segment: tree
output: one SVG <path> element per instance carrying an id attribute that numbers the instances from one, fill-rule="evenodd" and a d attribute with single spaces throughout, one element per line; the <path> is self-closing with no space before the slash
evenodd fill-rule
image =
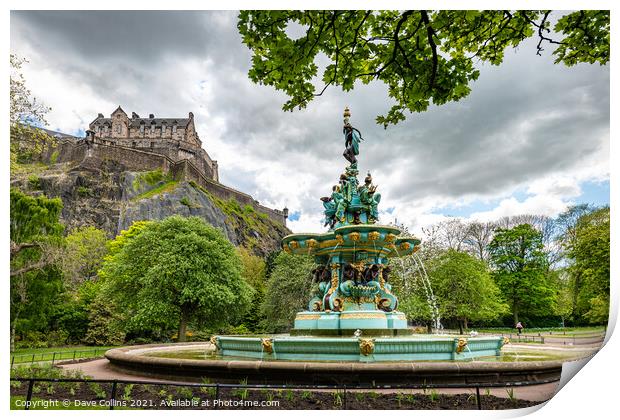
<path id="1" fill-rule="evenodd" d="M 287 94 L 289 99 L 282 108 L 288 111 L 304 107 L 317 96 L 321 96 L 330 85 L 341 86 L 344 91 L 351 91 L 357 83 L 383 82 L 395 103 L 386 115 L 378 116 L 376 121 L 385 127 L 405 119 L 405 112 L 423 112 L 432 103 L 439 105 L 462 99 L 470 93 L 469 83 L 479 78 L 479 72 L 473 60 L 501 65 L 506 47 L 517 48 L 524 39 L 538 36 L 537 54 L 541 55 L 545 44 L 557 46 L 553 53 L 557 62 L 570 66 L 581 62 L 605 64 L 609 61 L 610 27 L 610 11 L 578 11 L 562 16 L 554 26 L 552 36 L 549 21 L 551 11 L 495 11 L 453 10 L 432 11 L 418 10 L 397 11 L 337 10 L 330 11 L 312 10 L 299 11 L 263 10 L 239 12 L 238 27 L 244 43 L 252 50 L 253 56 L 249 77 L 253 82 L 271 86 Z M 318 54 L 326 56 L 329 62 L 321 77 L 323 87 L 316 87 L 313 82 L 319 71 Z M 301 37 L 293 36 L 295 24 L 300 29 Z"/>
<path id="2" fill-rule="evenodd" d="M 62 207 L 62 201 L 58 198 L 50 199 L 42 195 L 35 197 L 23 193 L 17 189 L 11 188 L 10 193 L 10 234 L 11 334 L 11 349 L 14 349 L 15 334 L 18 321 L 23 313 L 29 311 L 33 312 L 33 317 L 43 318 L 40 314 L 47 309 L 41 302 L 49 300 L 59 292 L 60 277 L 53 266 L 60 254 L 59 250 L 62 244 L 62 234 L 65 227 L 58 221 Z"/>
<path id="3" fill-rule="evenodd" d="M 252 331 L 259 331 L 261 322 L 264 318 L 261 313 L 261 307 L 264 300 L 266 284 L 266 275 L 267 267 L 266 263 L 262 258 L 252 254 L 245 247 L 241 246 L 236 248 L 242 264 L 241 277 L 255 290 L 248 312 L 243 316 L 242 323 Z"/>
<path id="4" fill-rule="evenodd" d="M 22 66 L 28 61 L 11 53 L 10 58 L 10 138 L 11 142 L 10 151 L 10 161 L 12 170 L 19 161 L 29 161 L 35 156 L 41 156 L 46 145 L 53 146 L 56 140 L 38 127 L 46 125 L 45 115 L 51 110 L 35 98 L 27 87 L 25 79 L 21 72 Z"/>
<path id="5" fill-rule="evenodd" d="M 464 241 L 466 245 L 466 249 L 473 255 L 483 261 L 488 262 L 489 258 L 488 247 L 493 237 L 494 231 L 497 227 L 494 222 L 483 222 L 473 221 L 468 224 L 467 234 Z"/>
<path id="6" fill-rule="evenodd" d="M 570 271 L 574 279 L 578 280 L 574 285 L 574 291 L 576 298 L 575 312 L 578 317 L 582 317 L 590 323 L 602 323 L 607 322 L 609 309 L 610 267 L 610 210 L 608 206 L 583 215 L 578 220 L 575 226 L 574 234 L 567 244 L 568 250 L 567 256 L 573 261 Z"/>
<path id="7" fill-rule="evenodd" d="M 453 250 L 447 250 L 429 266 L 429 275 L 432 280 L 434 291 L 438 298 L 440 311 L 442 319 L 452 318 L 458 320 L 460 333 L 467 329 L 469 321 L 488 321 L 496 319 L 508 311 L 507 305 L 502 302 L 500 291 L 494 282 L 485 263 L 466 253 Z"/>
<path id="8" fill-rule="evenodd" d="M 62 255 L 62 267 L 65 283 L 70 289 L 74 289 L 83 282 L 93 280 L 102 264 L 104 256 L 108 253 L 106 232 L 91 226 L 84 226 L 72 230 L 70 234 L 66 236 L 64 253 Z"/>
<path id="9" fill-rule="evenodd" d="M 251 301 L 252 289 L 241 277 L 240 261 L 234 247 L 224 236 L 222 232 L 197 217 L 184 218 L 179 216 L 172 216 L 163 220 L 143 225 L 134 237 L 124 239 L 124 243 L 116 253 L 106 259 L 99 275 L 104 282 L 104 293 L 117 303 L 118 307 L 124 309 L 130 326 L 141 330 L 178 328 L 178 341 L 185 341 L 188 324 L 192 322 L 201 326 L 216 328 L 238 320 L 246 311 Z"/>
<path id="10" fill-rule="evenodd" d="M 88 326 L 86 334 L 84 338 L 84 342 L 89 345 L 101 346 L 108 345 L 121 345 L 126 337 L 122 327 L 123 318 L 117 306 L 113 302 L 106 300 L 103 296 L 99 296 L 88 305 Z"/>
<path id="11" fill-rule="evenodd" d="M 555 292 L 546 274 L 548 267 L 540 232 L 528 224 L 522 224 L 509 229 L 498 228 L 489 246 L 489 252 L 496 282 L 510 307 L 515 325 L 522 314 L 532 316 L 552 314 Z"/>
<path id="12" fill-rule="evenodd" d="M 276 258 L 274 262 L 274 267 L 268 280 L 262 310 L 264 317 L 265 329 L 271 331 L 280 331 L 289 329 L 293 324 L 295 314 L 299 311 L 305 310 L 311 297 L 312 279 L 311 271 L 314 267 L 314 263 L 310 257 L 292 255 L 282 251 Z"/>

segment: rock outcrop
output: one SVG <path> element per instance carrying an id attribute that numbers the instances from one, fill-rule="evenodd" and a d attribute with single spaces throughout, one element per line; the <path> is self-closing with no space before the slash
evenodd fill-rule
<path id="1" fill-rule="evenodd" d="M 285 226 L 274 221 L 250 206 L 242 206 L 233 199 L 223 200 L 214 196 L 194 182 L 178 181 L 158 171 L 146 172 L 132 172 L 124 170 L 123 166 L 111 161 L 105 161 L 91 158 L 83 160 L 77 167 L 66 164 L 52 165 L 46 168 L 38 167 L 36 171 L 24 171 L 18 174 L 12 174 L 11 185 L 31 194 L 44 194 L 49 197 L 60 197 L 63 202 L 62 221 L 69 230 L 79 226 L 91 225 L 106 231 L 112 238 L 138 220 L 159 220 L 172 215 L 197 216 L 223 231 L 226 237 L 235 245 L 244 245 L 256 254 L 264 256 L 280 248 L 280 239 L 291 232 Z"/>

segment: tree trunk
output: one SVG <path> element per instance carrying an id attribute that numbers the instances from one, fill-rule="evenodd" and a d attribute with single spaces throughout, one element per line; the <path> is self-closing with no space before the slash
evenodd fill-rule
<path id="1" fill-rule="evenodd" d="M 12 322 L 11 321 L 10 332 L 10 351 L 13 352 L 15 351 L 15 335 L 17 320 L 19 315 L 19 311 L 16 311 L 15 316 Z"/>
<path id="2" fill-rule="evenodd" d="M 513 311 L 513 315 L 514 319 L 513 318 L 514 324 L 515 327 L 516 325 L 519 321 L 518 315 L 518 311 L 515 306 Z"/>
<path id="3" fill-rule="evenodd" d="M 188 316 L 185 310 L 181 310 L 181 314 L 177 341 L 180 342 L 184 342 L 186 341 L 186 337 L 187 321 Z"/>
<path id="4" fill-rule="evenodd" d="M 459 334 L 463 335 L 463 321 L 459 319 L 458 323 L 459 325 Z"/>

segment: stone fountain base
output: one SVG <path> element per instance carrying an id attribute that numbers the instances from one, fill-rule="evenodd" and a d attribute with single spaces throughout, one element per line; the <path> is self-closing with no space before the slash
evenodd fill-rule
<path id="1" fill-rule="evenodd" d="M 294 324 L 294 329 L 300 332 L 304 330 L 332 330 L 338 333 L 334 335 L 344 335 L 339 332 L 343 330 L 350 330 L 354 331 L 358 329 L 363 332 L 367 330 L 402 330 L 407 329 L 407 320 L 405 314 L 401 312 L 386 312 L 378 310 L 348 310 L 350 311 L 336 312 L 330 311 L 314 312 L 306 311 L 297 313 Z"/>
<path id="2" fill-rule="evenodd" d="M 399 361 L 456 360 L 470 359 L 485 356 L 498 356 L 505 341 L 503 337 L 460 338 L 435 336 L 411 337 L 305 337 L 293 336 L 268 338 L 231 336 L 216 336 L 214 342 L 219 354 L 225 357 L 238 357 L 265 360 L 326 361 L 349 361 L 372 362 Z"/>

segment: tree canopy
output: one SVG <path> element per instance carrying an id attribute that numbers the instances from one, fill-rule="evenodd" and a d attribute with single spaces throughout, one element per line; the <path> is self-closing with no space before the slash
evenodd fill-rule
<path id="1" fill-rule="evenodd" d="M 569 270 L 574 280 L 575 315 L 593 323 L 601 323 L 607 321 L 609 313 L 610 279 L 610 210 L 608 206 L 582 215 L 576 222 L 574 231 L 567 244 L 568 251 L 567 255 L 573 262 Z"/>
<path id="2" fill-rule="evenodd" d="M 494 238 L 488 246 L 496 282 L 510 307 L 515 325 L 519 320 L 521 314 L 531 315 L 543 314 L 553 307 L 555 296 L 555 290 L 550 284 L 550 280 L 547 275 L 548 264 L 543 245 L 541 232 L 528 224 L 522 224 L 509 229 L 500 228 L 496 230 Z"/>
<path id="3" fill-rule="evenodd" d="M 91 226 L 84 226 L 73 229 L 67 236 L 65 240 L 65 248 L 62 257 L 62 268 L 65 281 L 65 284 L 71 288 L 75 288 L 83 282 L 94 279 L 103 261 L 103 259 L 108 252 L 106 233 L 102 230 Z"/>
<path id="4" fill-rule="evenodd" d="M 10 58 L 10 115 L 10 157 L 11 169 L 20 162 L 29 161 L 34 157 L 41 155 L 46 145 L 55 145 L 55 139 L 44 131 L 37 128 L 47 124 L 45 117 L 50 109 L 34 97 L 28 87 L 22 72 L 22 67 L 28 61 L 11 53 Z"/>
<path id="5" fill-rule="evenodd" d="M 172 216 L 160 221 L 141 224 L 138 233 L 125 239 L 120 249 L 106 260 L 99 275 L 104 282 L 105 293 L 117 302 L 119 308 L 124 308 L 130 324 L 137 329 L 165 329 L 178 327 L 178 341 L 185 341 L 188 323 L 213 328 L 220 327 L 241 317 L 249 306 L 253 290 L 242 278 L 239 258 L 233 246 L 220 231 L 197 217 L 184 218 L 179 216 Z"/>
<path id="6" fill-rule="evenodd" d="M 458 320 L 461 333 L 468 328 L 468 321 L 487 321 L 497 319 L 507 312 L 508 308 L 503 302 L 500 291 L 490 274 L 485 262 L 477 259 L 469 254 L 452 250 L 448 250 L 436 259 L 429 267 L 429 275 L 432 280 L 434 291 L 438 298 L 441 318 L 452 318 Z"/>
<path id="7" fill-rule="evenodd" d="M 10 190 L 10 271 L 11 349 L 13 349 L 16 331 L 19 323 L 26 323 L 24 330 L 34 329 L 45 323 L 52 308 L 54 301 L 62 287 L 60 276 L 54 265 L 60 254 L 64 227 L 59 221 L 62 203 L 58 198 L 50 199 L 42 195 L 36 197 L 25 194 L 17 189 Z"/>
<path id="8" fill-rule="evenodd" d="M 330 11 L 312 10 L 298 11 L 274 10 L 246 11 L 239 13 L 238 28 L 244 42 L 253 53 L 249 77 L 254 82 L 270 86 L 287 94 L 289 99 L 283 106 L 283 110 L 301 109 L 331 86 L 340 86 L 345 92 L 354 89 L 356 83 L 384 82 L 394 104 L 386 114 L 377 117 L 377 122 L 385 127 L 405 119 L 405 112 L 423 112 L 431 103 L 440 105 L 466 97 L 471 92 L 470 83 L 480 77 L 475 60 L 501 65 L 506 47 L 516 48 L 525 39 L 535 36 L 539 39 L 536 53 L 540 55 L 548 44 L 554 47 L 555 62 L 570 66 L 580 63 L 597 63 L 604 65 L 609 61 L 610 27 L 609 11 L 582 10 L 567 14 L 558 19 L 551 34 L 550 11 L 507 11 L 446 10 L 436 11 L 414 10 L 400 11 L 334 10 Z M 319 65 L 324 55 L 328 62 L 320 76 Z"/>
<path id="9" fill-rule="evenodd" d="M 311 257 L 292 255 L 282 251 L 275 259 L 273 268 L 269 277 L 264 301 L 262 307 L 262 313 L 265 318 L 265 328 L 270 331 L 280 331 L 289 329 L 292 325 L 297 312 L 305 309 L 310 298 L 312 286 L 311 271 L 315 265 Z"/>

